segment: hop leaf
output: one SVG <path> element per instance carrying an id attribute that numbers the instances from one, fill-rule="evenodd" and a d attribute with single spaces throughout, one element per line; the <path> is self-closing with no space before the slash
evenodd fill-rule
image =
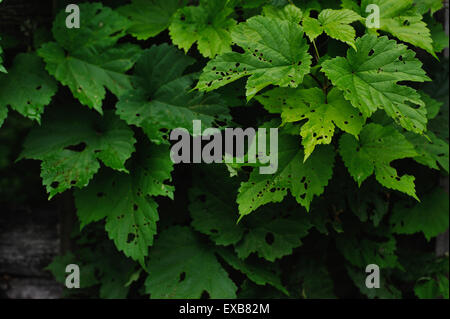
<path id="1" fill-rule="evenodd" d="M 444 49 L 449 47 L 449 37 L 445 31 L 442 24 L 434 20 L 432 20 L 432 21 L 428 23 L 428 27 L 430 28 L 431 36 L 433 40 L 433 48 L 436 53 L 441 53 Z"/>
<path id="2" fill-rule="evenodd" d="M 414 145 L 415 149 L 419 156 L 414 157 L 414 160 L 419 163 L 434 169 L 439 170 L 441 166 L 448 174 L 449 170 L 449 144 L 445 141 L 439 138 L 432 132 L 427 132 L 427 137 L 422 136 L 409 132 L 405 135 L 409 142 Z"/>
<path id="3" fill-rule="evenodd" d="M 422 16 L 418 11 L 413 0 L 362 0 L 361 6 L 363 13 L 369 4 L 373 4 L 379 6 L 380 14 L 380 30 L 387 32 L 398 38 L 399 40 L 410 43 L 425 50 L 436 57 L 432 43 L 433 41 L 430 34 L 430 31 L 427 27 L 426 23 L 422 21 Z"/>
<path id="4" fill-rule="evenodd" d="M 299 283 L 301 287 L 294 289 L 298 291 L 298 297 L 301 297 L 305 299 L 334 299 L 337 297 L 334 293 L 334 284 L 331 276 L 326 266 L 324 260 L 317 260 L 308 256 L 308 258 L 299 258 L 299 260 L 294 263 L 290 273 L 293 274 L 290 279 L 296 287 Z"/>
<path id="5" fill-rule="evenodd" d="M 426 110 L 419 94 L 412 88 L 396 84 L 400 81 L 410 81 L 421 82 L 429 80 L 421 68 L 421 62 L 416 59 L 414 52 L 407 49 L 407 47 L 385 37 L 378 38 L 373 35 L 366 35 L 356 41 L 357 52 L 349 48 L 347 58 L 339 57 L 323 62 L 322 69 L 335 86 L 344 92 L 344 97 L 351 102 L 353 106 L 361 110 L 364 116 L 369 117 L 378 109 L 382 109 L 399 124 L 406 129 L 417 133 L 421 133 L 426 130 Z"/>
<path id="6" fill-rule="evenodd" d="M 394 206 L 392 215 L 390 221 L 394 232 L 400 234 L 412 234 L 422 232 L 428 241 L 441 233 L 445 232 L 449 225 L 449 199 L 447 194 L 441 190 L 437 189 L 424 197 L 421 203 L 417 204 L 412 207 L 407 201 L 399 202 Z"/>
<path id="7" fill-rule="evenodd" d="M 444 2 L 441 0 L 414 0 L 415 7 L 416 7 L 418 12 L 423 15 L 429 11 L 431 11 L 431 15 L 443 8 Z"/>
<path id="8" fill-rule="evenodd" d="M 271 113 L 281 113 L 283 123 L 293 123 L 304 120 L 308 120 L 301 128 L 300 133 L 303 138 L 302 143 L 305 149 L 305 153 L 304 162 L 311 155 L 317 145 L 322 144 L 330 144 L 335 130 L 335 126 L 357 137 L 365 122 L 363 115 L 347 101 L 344 98 L 342 93 L 336 89 L 332 89 L 326 98 L 322 90 L 317 88 L 305 89 L 276 88 L 255 98 Z"/>
<path id="9" fill-rule="evenodd" d="M 8 112 L 8 105 L 14 110 L 18 112 L 24 116 L 39 122 L 45 106 L 49 104 L 53 96 L 57 90 L 57 85 L 55 80 L 46 73 L 44 65 L 40 58 L 32 54 L 26 54 L 22 53 L 17 55 L 11 68 L 8 74 L 0 74 L 0 127 Z"/>
<path id="10" fill-rule="evenodd" d="M 420 299 L 439 299 L 443 298 L 445 299 L 449 299 L 449 280 L 447 276 L 442 274 L 437 274 L 435 278 L 422 278 L 418 281 L 414 287 L 414 292 L 416 296 Z"/>
<path id="11" fill-rule="evenodd" d="M 365 238 L 358 239 L 356 235 L 352 233 L 352 236 L 340 235 L 336 240 L 336 245 L 338 249 L 342 254 L 352 265 L 363 269 L 370 264 L 375 264 L 384 269 L 401 267 L 395 254 L 396 250 L 396 241 L 394 237 L 390 236 L 383 239 L 383 241 L 376 241 Z M 379 235 L 383 234 L 378 227 L 377 231 L 372 232 Z"/>
<path id="12" fill-rule="evenodd" d="M 255 253 L 260 257 L 272 262 L 281 257 L 292 254 L 293 249 L 302 245 L 302 239 L 308 235 L 308 231 L 312 226 L 303 210 L 298 209 L 295 205 L 284 205 L 282 211 L 276 207 L 263 207 L 248 218 L 243 221 L 246 225 L 247 231 L 242 240 L 234 247 L 240 259 L 246 259 L 250 254 Z"/>
<path id="13" fill-rule="evenodd" d="M 197 85 L 197 89 L 204 91 L 211 91 L 246 76 L 250 76 L 246 86 L 246 94 L 248 101 L 258 92 L 269 85 L 297 87 L 303 81 L 303 77 L 309 72 L 312 58 L 308 51 L 308 46 L 303 36 L 303 30 L 299 25 L 289 21 L 259 16 L 251 18 L 232 29 L 232 40 L 243 49 L 244 53 L 231 52 L 220 55 L 208 63 L 203 72 Z"/>
<path id="14" fill-rule="evenodd" d="M 41 174 L 48 193 L 51 199 L 55 195 L 73 187 L 81 188 L 86 186 L 100 167 L 99 159 L 107 166 L 116 170 L 126 172 L 125 161 L 130 157 L 134 150 L 135 140 L 131 129 L 111 112 L 106 112 L 103 118 L 87 110 L 75 108 L 58 108 L 49 113 L 43 120 L 43 125 L 32 130 L 24 144 L 24 149 L 20 158 L 41 160 Z"/>
<path id="15" fill-rule="evenodd" d="M 281 136 L 279 143 L 278 171 L 272 175 L 261 175 L 256 169 L 251 173 L 248 181 L 241 184 L 237 200 L 241 217 L 250 213 L 261 206 L 271 202 L 281 202 L 287 194 L 288 188 L 298 202 L 308 210 L 313 197 L 322 193 L 332 175 L 334 160 L 334 153 L 331 147 L 327 146 L 316 150 L 307 162 L 303 164 L 304 153 L 298 144 L 296 138 L 289 136 Z"/>
<path id="16" fill-rule="evenodd" d="M 303 15 L 302 11 L 294 5 L 287 5 L 282 8 L 281 8 L 274 6 L 271 5 L 263 7 L 263 13 L 266 17 L 273 18 L 277 18 L 283 20 L 285 20 L 298 24 L 301 22 Z"/>
<path id="17" fill-rule="evenodd" d="M 106 229 L 110 238 L 114 241 L 118 249 L 124 252 L 128 256 L 143 263 L 144 259 L 148 254 L 148 247 L 153 244 L 153 238 L 156 233 L 156 223 L 159 219 L 156 202 L 151 196 L 163 195 L 173 198 L 173 187 L 165 184 L 164 182 L 171 179 L 171 172 L 174 166 L 169 157 L 169 149 L 165 146 L 148 145 L 145 142 L 143 149 L 134 162 L 130 174 L 119 173 L 108 171 L 100 173 L 89 186 L 75 193 L 76 204 L 80 221 L 82 227 L 92 222 L 106 218 Z"/>
<path id="18" fill-rule="evenodd" d="M 197 299 L 201 297 L 203 292 L 207 292 L 211 298 L 235 298 L 237 288 L 226 272 L 222 267 L 214 254 L 214 250 L 209 246 L 202 242 L 195 233 L 186 227 L 177 226 L 173 226 L 163 231 L 162 231 L 155 243 L 149 255 L 148 270 L 149 275 L 145 283 L 146 291 L 154 299 Z"/>
<path id="19" fill-rule="evenodd" d="M 107 245 L 103 242 L 99 242 L 94 249 L 91 247 L 84 247 L 77 249 L 77 256 L 69 252 L 64 255 L 55 257 L 50 265 L 48 265 L 45 269 L 50 271 L 58 282 L 65 284 L 67 275 L 66 270 L 67 265 L 72 264 L 77 264 L 80 269 L 80 286 L 81 290 L 95 286 L 100 285 L 99 293 L 100 298 L 113 299 L 122 299 L 127 297 L 129 290 L 126 284 L 130 277 L 134 273 L 135 266 L 133 262 L 117 252 L 112 245 Z M 73 291 L 79 289 L 64 289 L 65 297 L 78 294 Z"/>
<path id="20" fill-rule="evenodd" d="M 229 16 L 234 12 L 233 1 L 213 0 L 200 0 L 200 6 L 188 6 L 179 10 L 175 15 L 169 28 L 171 39 L 175 45 L 187 52 L 196 41 L 198 44 L 198 49 L 201 54 L 206 57 L 212 58 L 219 54 L 231 51 L 231 37 L 229 31 L 237 22 Z"/>
<path id="21" fill-rule="evenodd" d="M 317 19 L 306 17 L 303 18 L 303 27 L 306 34 L 307 34 L 311 41 L 313 41 L 324 32 L 331 37 L 337 40 L 347 43 L 356 50 L 355 43 L 356 30 L 349 24 L 362 19 L 362 17 L 352 10 L 344 9 L 339 10 L 325 9 L 319 15 Z"/>
<path id="22" fill-rule="evenodd" d="M 185 128 L 192 132 L 192 120 L 201 120 L 203 125 L 210 127 L 222 121 L 227 122 L 230 118 L 227 107 L 223 105 L 217 95 L 209 95 L 191 91 L 194 75 L 182 75 L 186 68 L 193 63 L 193 60 L 174 48 L 165 44 L 158 46 L 154 46 L 143 53 L 136 66 L 135 83 L 135 89 L 129 91 L 122 96 L 116 106 L 118 115 L 129 124 L 141 127 L 153 143 L 168 143 L 169 130 L 180 127 Z"/>
<path id="23" fill-rule="evenodd" d="M 192 227 L 199 232 L 209 235 L 212 240 L 218 245 L 225 245 L 235 244 L 241 240 L 245 230 L 242 224 L 237 224 L 238 214 L 237 206 L 235 202 L 239 181 L 235 178 L 228 177 L 223 165 L 215 165 L 210 168 L 206 168 L 199 171 L 195 171 L 192 188 L 189 189 L 189 211 L 192 217 Z"/>
<path id="24" fill-rule="evenodd" d="M 280 277 L 275 273 L 270 270 L 273 270 L 272 264 L 267 263 L 263 263 L 260 259 L 256 261 L 258 262 L 244 261 L 238 258 L 231 250 L 221 248 L 217 250 L 218 254 L 231 266 L 235 269 L 243 273 L 252 281 L 257 284 L 261 286 L 268 284 L 276 288 L 280 291 L 286 295 L 290 295 L 289 294 L 285 287 L 282 285 Z"/>
<path id="25" fill-rule="evenodd" d="M 252 253 L 257 253 L 259 257 L 272 261 L 291 253 L 293 248 L 299 247 L 302 243 L 301 239 L 307 235 L 309 230 L 312 226 L 305 214 L 304 210 L 298 208 L 296 202 L 267 208 L 263 208 L 236 224 L 238 209 L 235 200 L 238 183 L 237 178 L 228 178 L 223 166 L 221 170 L 218 167 L 197 172 L 196 176 L 201 175 L 205 176 L 194 180 L 194 186 L 189 193 L 190 201 L 189 210 L 193 220 L 191 225 L 197 230 L 208 235 L 218 245 L 235 245 L 235 249 L 241 259 L 248 257 Z"/>
<path id="26" fill-rule="evenodd" d="M 67 29 L 65 25 L 66 14 L 62 12 L 58 14 L 53 26 L 53 34 L 57 42 L 50 42 L 45 44 L 38 50 L 38 54 L 42 57 L 47 64 L 46 70 L 64 85 L 69 87 L 73 94 L 81 103 L 102 113 L 102 101 L 106 94 L 105 87 L 118 97 L 131 88 L 130 77 L 124 73 L 132 67 L 140 52 L 140 48 L 130 44 L 117 44 L 118 39 L 124 35 L 127 24 L 126 18 L 99 3 L 80 5 L 82 29 Z"/>
<path id="27" fill-rule="evenodd" d="M 366 222 L 370 219 L 372 221 L 374 226 L 378 227 L 383 218 L 389 212 L 389 194 L 375 181 L 370 180 L 361 186 L 359 190 L 355 189 L 351 189 L 347 191 L 347 195 L 349 207 L 355 215 L 357 215 L 361 222 Z"/>
<path id="28" fill-rule="evenodd" d="M 407 141 L 405 137 L 401 134 L 392 126 L 383 126 L 372 123 L 365 126 L 361 132 L 359 141 L 349 134 L 345 134 L 341 137 L 339 151 L 351 175 L 359 185 L 375 172 L 376 179 L 382 185 L 388 188 L 401 191 L 417 199 L 415 191 L 414 180 L 413 176 L 406 175 L 399 177 L 396 170 L 389 165 L 394 160 L 418 156 L 412 144 Z"/>
<path id="29" fill-rule="evenodd" d="M 120 7 L 117 11 L 124 16 L 129 18 L 131 22 L 127 30 L 127 32 L 131 34 L 139 40 L 146 40 L 157 35 L 169 27 L 172 20 L 172 17 L 179 8 L 184 6 L 187 2 L 186 0 L 167 0 L 163 1 L 157 0 L 133 0 L 131 4 Z"/>
<path id="30" fill-rule="evenodd" d="M 365 285 L 367 273 L 365 273 L 365 267 L 354 267 L 349 265 L 345 268 L 347 268 L 347 272 L 350 277 L 354 283 L 358 288 L 362 294 L 366 295 L 370 299 L 401 299 L 402 293 L 386 279 L 385 271 L 383 271 L 383 276 L 380 276 L 380 287 L 375 289 L 369 288 Z"/>

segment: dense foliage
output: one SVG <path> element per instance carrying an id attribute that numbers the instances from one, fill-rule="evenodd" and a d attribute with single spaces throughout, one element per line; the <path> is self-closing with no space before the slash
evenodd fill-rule
<path id="1" fill-rule="evenodd" d="M 434 238 L 449 227 L 449 197 L 439 184 L 449 171 L 448 100 L 448 61 L 442 54 L 449 41 L 438 18 L 442 7 L 442 0 L 304 0 L 137 0 L 80 4 L 81 29 L 67 29 L 64 5 L 56 15 L 50 30 L 45 23 L 34 27 L 32 40 L 24 48 L 2 33 L 0 45 L 0 201 L 14 202 L 30 175 L 17 167 L 27 160 L 40 161 L 40 177 L 50 199 L 61 197 L 70 204 L 72 193 L 79 221 L 72 236 L 77 248 L 56 258 L 48 268 L 63 283 L 67 264 L 75 263 L 81 266 L 81 289 L 67 291 L 69 295 L 108 298 L 144 297 L 159 298 L 360 298 L 449 298 L 448 256 L 435 257 Z M 279 127 L 279 164 L 276 174 L 261 175 L 255 164 L 173 164 L 170 158 L 170 130 L 184 126 L 192 132 L 192 121 L 199 119 L 205 127 Z M 381 268 L 381 288 L 367 289 L 365 267 L 376 263 Z M 380 28 L 366 28 L 367 6 L 374 3 L 380 7 Z M 23 133 L 30 131 L 21 145 Z"/>

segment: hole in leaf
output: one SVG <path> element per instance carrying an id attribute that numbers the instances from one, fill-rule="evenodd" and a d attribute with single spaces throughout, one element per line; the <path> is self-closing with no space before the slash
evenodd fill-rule
<path id="1" fill-rule="evenodd" d="M 83 143 L 80 143 L 76 145 L 72 145 L 65 148 L 66 150 L 70 150 L 76 152 L 80 152 L 84 151 L 87 146 L 86 143 L 82 142 Z"/>
<path id="2" fill-rule="evenodd" d="M 272 245 L 273 244 L 275 239 L 273 234 L 269 232 L 269 233 L 266 234 L 265 239 L 265 240 L 268 245 Z"/>
<path id="3" fill-rule="evenodd" d="M 208 292 L 207 291 L 203 291 L 200 299 L 210 299 L 210 296 Z"/>
<path id="4" fill-rule="evenodd" d="M 127 238 L 127 242 L 128 244 L 132 242 L 132 240 L 133 242 L 136 236 L 134 233 L 129 233 Z"/>

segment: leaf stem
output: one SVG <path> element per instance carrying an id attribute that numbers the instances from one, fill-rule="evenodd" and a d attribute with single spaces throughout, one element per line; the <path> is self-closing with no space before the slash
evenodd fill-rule
<path id="1" fill-rule="evenodd" d="M 319 61 L 320 56 L 316 45 L 314 40 L 312 40 L 313 45 L 315 50 L 316 55 L 316 59 L 318 63 Z"/>

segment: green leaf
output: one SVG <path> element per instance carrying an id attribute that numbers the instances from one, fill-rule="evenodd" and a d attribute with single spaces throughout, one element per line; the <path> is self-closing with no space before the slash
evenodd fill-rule
<path id="1" fill-rule="evenodd" d="M 305 0 L 307 1 L 301 0 L 294 0 L 294 2 L 303 12 L 305 16 L 309 16 L 311 10 L 312 11 L 316 11 L 318 12 L 322 10 L 322 6 L 319 2 L 319 0 Z M 283 3 L 289 3 L 289 0 L 272 0 L 272 4 L 277 5 Z"/>
<path id="2" fill-rule="evenodd" d="M 365 126 L 361 132 L 359 141 L 349 134 L 345 134 L 341 137 L 339 151 L 349 172 L 360 187 L 362 182 L 374 173 L 378 182 L 385 187 L 403 192 L 417 199 L 413 176 L 406 175 L 399 177 L 396 170 L 389 164 L 395 160 L 417 156 L 414 146 L 401 134 L 392 126 L 383 126 L 372 123 Z"/>
<path id="3" fill-rule="evenodd" d="M 428 241 L 441 233 L 445 232 L 449 225 L 449 197 L 443 190 L 437 189 L 432 192 L 424 196 L 421 203 L 414 205 L 407 201 L 397 202 L 394 207 L 390 222 L 395 233 L 404 234 L 412 234 L 422 232 Z"/>
<path id="4" fill-rule="evenodd" d="M 66 267 L 71 264 L 77 264 L 80 268 L 80 289 L 91 287 L 97 285 L 99 282 L 95 275 L 95 267 L 93 264 L 87 263 L 79 259 L 72 253 L 68 251 L 68 253 L 54 257 L 52 261 L 45 269 L 51 272 L 52 274 L 59 283 L 65 283 L 66 278 L 68 274 L 65 271 Z"/>
<path id="5" fill-rule="evenodd" d="M 240 286 L 238 292 L 237 299 L 266 299 L 264 300 L 272 299 L 285 299 L 286 295 L 271 286 L 265 285 L 267 286 L 260 286 L 254 283 L 248 279 L 245 279 Z"/>
<path id="6" fill-rule="evenodd" d="M 431 11 L 431 15 L 443 8 L 444 4 L 444 0 L 414 0 L 414 4 L 417 9 L 418 12 L 423 15 L 430 11 Z"/>
<path id="7" fill-rule="evenodd" d="M 349 207 L 355 215 L 357 215 L 361 222 L 366 222 L 370 219 L 372 221 L 374 226 L 378 227 L 383 218 L 389 212 L 389 193 L 374 181 L 370 180 L 361 186 L 359 190 L 355 189 L 346 190 Z"/>
<path id="8" fill-rule="evenodd" d="M 134 151 L 135 140 L 131 129 L 111 112 L 106 112 L 104 118 L 88 110 L 73 107 L 65 108 L 60 107 L 46 114 L 42 126 L 33 129 L 25 141 L 21 158 L 33 159 L 42 161 L 41 170 L 41 176 L 50 198 L 57 194 L 73 187 L 81 188 L 86 186 L 100 167 L 99 160 L 109 167 L 119 171 L 127 172 L 125 162 Z"/>
<path id="9" fill-rule="evenodd" d="M 301 254 L 299 257 L 290 262 L 291 268 L 288 270 L 291 275 L 289 277 L 289 289 L 292 293 L 294 298 L 313 299 L 335 299 L 334 286 L 333 280 L 325 264 L 325 258 L 316 258 L 310 255 Z"/>
<path id="10" fill-rule="evenodd" d="M 29 53 L 21 53 L 16 56 L 13 66 L 10 69 L 8 74 L 0 74 L 0 126 L 6 117 L 8 110 L 8 105 L 14 110 L 18 112 L 24 116 L 39 122 L 45 106 L 49 104 L 53 96 L 57 90 L 57 85 L 55 80 L 46 73 L 44 65 L 40 58 L 33 54 Z"/>
<path id="11" fill-rule="evenodd" d="M 405 135 L 409 142 L 414 145 L 415 149 L 419 156 L 414 157 L 414 160 L 419 163 L 434 169 L 439 170 L 441 166 L 449 174 L 449 144 L 445 141 L 436 137 L 436 135 L 430 131 L 426 133 L 428 138 L 409 132 Z"/>
<path id="12" fill-rule="evenodd" d="M 80 4 L 80 22 L 83 27 L 79 29 L 67 29 L 65 25 L 66 13 L 61 11 L 57 16 L 53 26 L 53 34 L 57 42 L 50 42 L 43 45 L 38 51 L 38 55 L 42 57 L 46 63 L 46 70 L 64 85 L 69 87 L 74 96 L 83 104 L 102 113 L 102 101 L 105 97 L 106 93 L 105 87 L 118 97 L 131 88 L 130 76 L 125 74 L 134 64 L 140 52 L 140 47 L 130 44 L 117 44 L 118 39 L 124 36 L 127 23 L 126 18 L 99 3 L 89 4 Z"/>
<path id="13" fill-rule="evenodd" d="M 449 266 L 449 259 L 447 254 L 440 257 L 436 256 L 435 251 L 424 252 L 423 250 L 413 249 L 403 250 L 401 257 L 401 262 L 405 267 L 405 271 L 401 273 L 400 281 L 414 283 L 414 293 L 420 298 L 424 299 L 431 298 L 435 299 L 444 298 L 449 298 L 449 286 L 448 282 Z"/>
<path id="14" fill-rule="evenodd" d="M 302 286 L 302 294 L 303 298 L 308 299 L 335 299 L 336 297 L 334 293 L 334 284 L 329 272 L 323 264 L 321 265 L 311 263 L 310 262 L 308 266 L 308 261 L 306 261 L 303 267 L 302 271 L 304 279 Z"/>
<path id="15" fill-rule="evenodd" d="M 330 144 L 335 130 L 335 125 L 344 131 L 352 134 L 357 137 L 365 122 L 365 119 L 360 112 L 344 99 L 342 92 L 336 89 L 332 89 L 325 99 L 323 91 L 318 88 L 303 89 L 276 88 L 255 98 L 271 113 L 281 113 L 283 124 L 296 122 L 304 120 L 309 120 L 301 126 L 300 134 L 303 138 L 302 143 L 305 149 L 305 153 L 304 162 L 312 154 L 316 146 L 320 144 Z"/>
<path id="16" fill-rule="evenodd" d="M 436 118 L 440 111 L 444 103 L 435 99 L 430 97 L 429 95 L 422 91 L 418 91 L 421 96 L 421 98 L 425 103 L 427 111 L 427 118 L 430 120 Z"/>
<path id="17" fill-rule="evenodd" d="M 189 191 L 189 196 L 190 202 L 189 207 L 189 211 L 192 217 L 192 227 L 196 230 L 209 236 L 218 245 L 225 245 L 236 244 L 243 236 L 245 230 L 242 224 L 237 224 L 238 214 L 237 206 L 235 202 L 239 181 L 235 178 L 228 177 L 223 165 L 215 165 L 210 168 L 199 171 L 195 171 L 193 184 Z"/>
<path id="18" fill-rule="evenodd" d="M 134 88 L 122 95 L 116 106 L 118 115 L 129 124 L 141 127 L 153 143 L 168 143 L 169 131 L 175 128 L 186 128 L 192 133 L 193 120 L 201 120 L 204 127 L 210 127 L 219 121 L 229 121 L 228 109 L 216 95 L 205 94 L 191 91 L 194 75 L 183 75 L 184 70 L 193 63 L 193 59 L 184 55 L 174 47 L 164 44 L 159 46 L 153 46 L 144 52 L 136 65 L 134 81 Z"/>
<path id="19" fill-rule="evenodd" d="M 246 259 L 250 254 L 255 253 L 260 257 L 272 262 L 279 258 L 292 254 L 293 249 L 302 245 L 302 238 L 306 237 L 312 225 L 309 221 L 304 211 L 294 204 L 292 205 L 285 205 L 282 210 L 269 207 L 263 207 L 252 215 L 240 222 L 246 225 L 246 232 L 242 240 L 234 247 L 240 259 Z"/>
<path id="20" fill-rule="evenodd" d="M 285 294 L 289 296 L 289 293 L 283 285 L 279 276 L 275 273 L 271 271 L 273 267 L 269 267 L 273 264 L 264 263 L 260 260 L 252 262 L 250 261 L 244 261 L 240 259 L 231 251 L 226 249 L 222 248 L 218 249 L 218 253 L 230 266 L 246 275 L 250 280 L 259 285 L 262 286 L 269 284 Z"/>
<path id="21" fill-rule="evenodd" d="M 367 288 L 366 284 L 366 278 L 368 274 L 365 271 L 365 267 L 359 267 L 347 266 L 347 272 L 350 277 L 354 283 L 358 288 L 362 294 L 366 295 L 370 299 L 401 299 L 402 295 L 401 291 L 391 284 L 386 279 L 386 270 L 380 270 L 381 273 L 380 278 L 380 288 Z"/>
<path id="22" fill-rule="evenodd" d="M 361 8 L 364 13 L 366 7 L 370 4 L 377 5 L 380 9 L 380 30 L 383 31 L 388 32 L 402 41 L 410 43 L 413 45 L 423 49 L 435 57 L 436 57 L 433 47 L 431 35 L 426 23 L 422 21 L 423 17 L 417 9 L 414 0 L 363 0 L 361 3 Z"/>
<path id="23" fill-rule="evenodd" d="M 135 267 L 134 262 L 126 258 L 111 247 L 113 245 L 107 245 L 103 242 L 96 242 L 97 246 L 95 248 L 84 246 L 76 250 L 76 255 L 70 252 L 64 255 L 55 257 L 50 265 L 46 267 L 53 275 L 58 282 L 65 284 L 65 280 L 68 275 L 65 271 L 66 266 L 70 264 L 77 264 L 80 268 L 80 289 L 82 294 L 84 289 L 95 286 L 100 285 L 99 294 L 100 298 L 105 299 L 122 299 L 127 297 L 129 290 L 125 285 L 128 279 L 134 271 Z M 65 288 L 64 294 L 69 296 L 77 294 L 77 289 L 69 289 Z M 92 293 L 87 290 L 84 291 L 87 294 Z"/>
<path id="24" fill-rule="evenodd" d="M 170 159 L 168 147 L 164 146 L 149 145 L 145 143 L 133 163 L 130 174 L 118 173 L 106 171 L 100 173 L 89 186 L 75 193 L 75 197 L 78 215 L 82 227 L 92 222 L 106 218 L 106 229 L 110 238 L 114 241 L 118 249 L 127 256 L 142 262 L 148 254 L 148 247 L 153 244 L 153 238 L 156 233 L 156 223 L 159 219 L 156 201 L 150 196 L 167 196 L 173 199 L 173 187 L 164 183 L 170 181 L 173 164 Z"/>
<path id="25" fill-rule="evenodd" d="M 334 152 L 331 147 L 322 147 L 316 150 L 311 156 L 307 162 L 303 163 L 304 153 L 299 146 L 296 138 L 289 136 L 282 136 L 279 140 L 279 148 L 278 169 L 276 173 L 272 175 L 259 174 L 259 170 L 255 170 L 251 173 L 248 181 L 241 184 L 237 200 L 241 217 L 247 215 L 261 206 L 271 202 L 281 202 L 287 194 L 288 189 L 298 202 L 308 210 L 311 202 L 314 196 L 322 194 L 332 175 L 334 160 Z"/>
<path id="26" fill-rule="evenodd" d="M 416 296 L 420 299 L 438 299 L 442 298 L 449 299 L 449 278 L 443 275 L 437 275 L 438 279 L 430 278 L 424 278 L 417 282 L 414 288 L 414 292 Z"/>
<path id="27" fill-rule="evenodd" d="M 376 36 L 367 34 L 356 41 L 357 52 L 351 49 L 347 53 L 347 58 L 339 57 L 323 62 L 322 69 L 335 86 L 344 92 L 344 97 L 351 102 L 353 106 L 361 110 L 364 116 L 369 117 L 378 109 L 382 109 L 400 125 L 410 131 L 421 133 L 426 130 L 426 110 L 420 96 L 413 88 L 397 84 L 400 81 L 406 81 L 421 82 L 429 80 L 421 67 L 422 63 L 416 59 L 413 51 L 408 50 L 406 46 L 384 37 L 377 38 Z"/>
<path id="28" fill-rule="evenodd" d="M 378 265 L 381 269 L 401 267 L 398 262 L 396 254 L 396 241 L 394 237 L 390 236 L 386 237 L 382 231 L 378 231 L 374 234 L 383 235 L 377 241 L 365 238 L 359 238 L 353 232 L 352 236 L 346 235 L 340 235 L 336 240 L 336 245 L 338 249 L 342 254 L 352 265 L 364 270 L 367 265 L 372 264 Z"/>
<path id="29" fill-rule="evenodd" d="M 424 49 L 435 57 L 436 55 L 433 48 L 431 35 L 426 23 L 422 21 L 423 17 L 417 9 L 414 2 L 416 0 L 362 0 L 361 5 L 362 11 L 365 12 L 365 8 L 370 4 L 379 6 L 380 18 L 380 30 L 387 32 L 398 38 L 399 40 L 410 43 L 415 46 Z"/>
<path id="30" fill-rule="evenodd" d="M 277 18 L 283 20 L 285 20 L 298 24 L 301 22 L 303 15 L 302 10 L 297 7 L 294 5 L 290 4 L 280 8 L 272 5 L 266 6 L 263 7 L 263 12 L 264 16 L 271 18 Z"/>
<path id="31" fill-rule="evenodd" d="M 224 299 L 235 298 L 237 288 L 226 272 L 222 267 L 214 254 L 214 249 L 200 240 L 196 234 L 187 227 L 173 226 L 161 232 L 154 246 L 150 252 L 148 266 L 148 276 L 145 284 L 146 292 L 150 294 L 152 299 L 197 299 L 201 297 L 204 292 L 208 293 L 210 298 L 214 299 L 219 298 Z"/>
<path id="32" fill-rule="evenodd" d="M 349 24 L 362 19 L 362 17 L 354 11 L 346 9 L 336 10 L 326 9 L 321 11 L 317 19 L 309 17 L 303 17 L 303 27 L 306 34 L 307 34 L 311 41 L 313 41 L 324 32 L 330 37 L 348 44 L 356 50 L 355 43 L 356 30 Z"/>
<path id="33" fill-rule="evenodd" d="M 241 23 L 232 30 L 232 41 L 243 49 L 245 53 L 230 52 L 218 56 L 207 64 L 201 76 L 196 88 L 203 91 L 210 91 L 249 75 L 246 86 L 246 95 L 248 101 L 261 90 L 269 85 L 275 85 L 285 87 L 296 87 L 303 81 L 303 77 L 309 73 L 312 58 L 308 51 L 308 46 L 303 36 L 303 30 L 299 25 L 289 21 L 259 16 L 248 19 L 245 23 Z"/>
<path id="34" fill-rule="evenodd" d="M 307 235 L 309 230 L 312 226 L 304 212 L 295 202 L 281 206 L 265 207 L 237 223 L 238 208 L 235 202 L 236 190 L 239 184 L 237 179 L 228 177 L 223 164 L 220 170 L 218 166 L 195 172 L 195 176 L 202 176 L 194 179 L 194 186 L 189 192 L 190 201 L 189 210 L 193 220 L 192 224 L 193 228 L 207 235 L 218 245 L 235 245 L 239 258 L 245 258 L 255 251 L 260 257 L 271 261 L 289 254 L 295 248 L 302 244 L 301 239 Z"/>
<path id="35" fill-rule="evenodd" d="M 361 14 L 361 9 L 358 3 L 358 1 L 354 0 L 341 0 L 341 6 L 343 9 L 347 9 L 352 10 L 357 13 L 360 14 Z"/>
<path id="36" fill-rule="evenodd" d="M 441 52 L 445 49 L 449 47 L 449 37 L 443 27 L 442 23 L 438 22 L 433 19 L 429 19 L 428 26 L 430 28 L 431 36 L 433 40 L 433 48 L 436 53 L 440 53 Z"/>
<path id="37" fill-rule="evenodd" d="M 231 45 L 232 41 L 230 33 L 230 28 L 236 24 L 236 21 L 229 16 L 234 13 L 233 1 L 227 0 L 200 0 L 199 6 L 188 6 L 177 11 L 169 28 L 171 38 L 173 43 L 186 52 L 190 49 L 193 44 L 197 42 L 199 52 L 205 57 L 212 58 L 219 54 L 231 51 Z"/>
<path id="38" fill-rule="evenodd" d="M 185 0 L 168 0 L 164 1 L 156 0 L 133 0 L 132 3 L 119 8 L 117 12 L 128 18 L 131 22 L 126 32 L 128 32 L 139 40 L 146 40 L 157 35 L 168 28 L 172 20 L 172 17 L 178 9 L 186 5 L 187 1 Z"/>

